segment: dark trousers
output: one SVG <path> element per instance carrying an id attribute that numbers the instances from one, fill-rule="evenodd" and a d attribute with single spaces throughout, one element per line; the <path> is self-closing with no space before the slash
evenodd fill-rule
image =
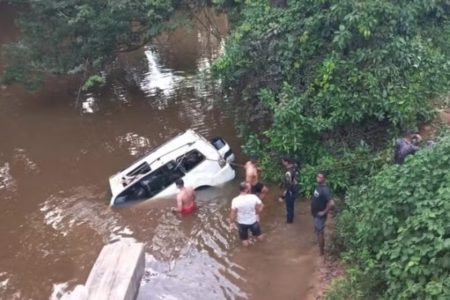
<path id="1" fill-rule="evenodd" d="M 297 196 L 297 193 L 292 191 L 287 191 L 284 198 L 286 207 L 286 214 L 287 212 L 286 218 L 287 216 L 286 221 L 288 223 L 293 223 L 294 215 L 294 203 Z"/>

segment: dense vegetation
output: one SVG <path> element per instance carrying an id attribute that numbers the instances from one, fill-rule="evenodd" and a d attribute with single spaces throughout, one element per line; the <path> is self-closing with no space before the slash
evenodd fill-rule
<path id="1" fill-rule="evenodd" d="M 305 0 L 288 2 L 288 6 L 283 8 L 275 7 L 268 1 L 247 1 L 240 7 L 239 24 L 228 38 L 225 53 L 215 64 L 214 70 L 231 98 L 235 97 L 243 102 L 238 108 L 248 107 L 247 111 L 236 111 L 240 123 L 248 125 L 243 132 L 248 142 L 244 150 L 258 154 L 267 170 L 275 169 L 273 156 L 287 153 L 295 155 L 305 163 L 304 178 L 313 178 L 312 174 L 317 168 L 332 171 L 331 182 L 334 188 L 343 191 L 365 174 L 389 161 L 388 152 L 374 153 L 390 146 L 390 137 L 401 129 L 415 126 L 433 116 L 433 105 L 430 99 L 437 93 L 447 89 L 449 81 L 449 17 L 450 7 L 447 1 L 409 0 L 399 1 L 373 0 L 360 1 L 348 0 Z M 303 187 L 312 184 L 304 182 Z"/>
<path id="2" fill-rule="evenodd" d="M 338 217 L 336 227 L 336 239 L 346 250 L 344 257 L 353 266 L 346 279 L 338 283 L 329 298 L 336 299 L 450 299 L 450 173 L 448 172 L 450 164 L 450 136 L 446 135 L 431 149 L 422 150 L 401 166 L 391 165 L 369 180 L 367 184 L 350 189 L 346 199 L 346 207 Z"/>

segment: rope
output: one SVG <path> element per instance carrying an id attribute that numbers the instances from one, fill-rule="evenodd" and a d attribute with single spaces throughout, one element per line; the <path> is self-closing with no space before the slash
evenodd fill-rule
<path id="1" fill-rule="evenodd" d="M 354 166 L 350 166 L 342 165 L 345 163 L 341 162 L 337 162 L 327 167 L 321 168 L 317 170 L 319 171 L 323 171 L 323 169 L 345 170 L 346 169 L 350 170 L 354 168 Z M 354 159 L 351 161 L 352 165 L 359 162 L 363 162 L 367 161 L 366 159 L 362 159 L 363 155 L 362 157 L 361 155 L 359 159 Z M 231 162 L 227 162 L 231 165 L 242 168 L 245 168 L 245 165 L 239 163 Z M 214 161 L 218 162 L 220 159 L 205 158 L 205 160 Z"/>
<path id="2" fill-rule="evenodd" d="M 233 165 L 238 167 L 245 168 L 245 165 L 237 163 L 231 162 L 228 163 L 231 165 Z"/>
<path id="3" fill-rule="evenodd" d="M 245 165 L 233 162 L 227 162 L 231 165 L 237 166 L 238 167 L 245 168 Z M 213 161 L 218 162 L 221 160 L 223 160 L 223 158 L 218 159 L 214 159 L 206 157 L 205 156 L 205 160 Z"/>

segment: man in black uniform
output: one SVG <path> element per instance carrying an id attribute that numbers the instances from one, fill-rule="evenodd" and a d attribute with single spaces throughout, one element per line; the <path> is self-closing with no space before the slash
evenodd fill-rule
<path id="1" fill-rule="evenodd" d="M 314 228 L 318 238 L 319 247 L 320 251 L 320 255 L 324 255 L 324 249 L 325 243 L 324 232 L 327 215 L 330 209 L 332 209 L 334 205 L 332 198 L 331 192 L 329 188 L 326 184 L 325 174 L 319 172 L 316 176 L 317 185 L 314 191 L 312 200 L 311 205 L 311 213 L 314 219 Z"/>
<path id="2" fill-rule="evenodd" d="M 294 202 L 298 195 L 298 173 L 299 173 L 297 164 L 290 158 L 284 157 L 281 162 L 286 169 L 286 172 L 284 178 L 284 192 L 282 198 L 284 200 L 286 207 L 286 222 L 289 224 L 293 223 L 294 215 Z"/>

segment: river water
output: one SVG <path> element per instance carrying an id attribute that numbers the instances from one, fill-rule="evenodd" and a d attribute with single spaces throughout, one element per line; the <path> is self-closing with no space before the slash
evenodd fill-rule
<path id="1" fill-rule="evenodd" d="M 133 239 L 146 245 L 146 271 L 138 299 L 304 299 L 311 288 L 311 275 L 314 271 L 313 236 L 309 218 L 305 217 L 307 208 L 302 204 L 297 211 L 298 221 L 292 226 L 284 225 L 283 206 L 272 200 L 277 196 L 276 187 L 272 189 L 262 221 L 263 229 L 268 233 L 266 241 L 245 249 L 240 248 L 236 232 L 227 232 L 230 200 L 237 194 L 237 184 L 243 175 L 239 168 L 237 179 L 220 188 L 209 188 L 198 192 L 199 211 L 194 215 L 180 219 L 169 211 L 176 201 L 156 201 L 137 207 L 114 209 L 108 207 L 107 178 L 171 137 L 189 128 L 193 128 L 206 137 L 221 136 L 227 140 L 236 154 L 239 162 L 245 161 L 239 150 L 242 143 L 230 119 L 219 105 L 216 84 L 203 74 L 220 51 L 223 41 L 211 33 L 211 27 L 223 35 L 228 31 L 226 15 L 216 15 L 206 10 L 198 15 L 200 22 L 194 22 L 192 29 L 180 29 L 161 35 L 152 44 L 119 59 L 107 86 L 94 94 L 82 94 L 77 101 L 78 80 L 52 78 L 37 93 L 31 94 L 16 86 L 1 87 L 0 94 L 0 196 L 2 207 L 0 213 L 0 299 L 58 299 L 62 293 L 85 281 L 99 252 L 104 245 L 122 239 Z M 0 2 L 0 44 L 18 39 L 19 34 L 14 25 L 15 10 Z"/>

